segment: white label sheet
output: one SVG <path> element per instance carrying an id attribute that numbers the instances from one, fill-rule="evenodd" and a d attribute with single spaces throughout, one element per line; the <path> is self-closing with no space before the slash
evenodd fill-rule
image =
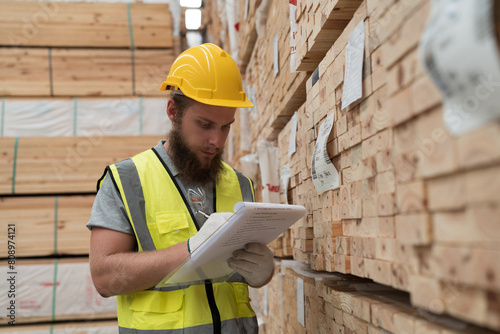
<path id="1" fill-rule="evenodd" d="M 362 97 L 362 72 L 363 68 L 364 46 L 365 35 L 364 28 L 364 21 L 361 21 L 351 33 L 348 38 L 348 43 L 346 47 L 346 54 L 345 71 L 342 102 L 341 110 Z"/>
<path id="2" fill-rule="evenodd" d="M 281 187 L 283 190 L 283 191 L 285 198 L 285 204 L 289 204 L 288 201 L 287 194 L 287 190 L 290 178 L 290 166 L 287 164 L 282 167 L 281 172 L 280 180 L 281 182 Z"/>
<path id="3" fill-rule="evenodd" d="M 296 72 L 295 68 L 296 56 L 296 37 L 298 30 L 298 26 L 295 17 L 296 16 L 297 0 L 289 0 L 290 25 L 290 70 L 291 74 Z"/>
<path id="4" fill-rule="evenodd" d="M 301 325 L 305 327 L 305 307 L 304 288 L 304 284 L 303 280 L 299 277 L 297 279 L 297 317 L 298 321 Z"/>
<path id="5" fill-rule="evenodd" d="M 317 192 L 322 193 L 328 190 L 334 189 L 339 187 L 339 176 L 338 172 L 328 156 L 327 145 L 328 138 L 334 123 L 334 115 L 332 112 L 325 120 L 320 127 L 316 145 L 313 154 L 311 166 L 313 183 Z"/>
<path id="6" fill-rule="evenodd" d="M 279 72 L 279 37 L 277 34 L 274 39 L 273 47 L 274 47 L 274 74 L 275 78 L 278 74 Z"/>
<path id="7" fill-rule="evenodd" d="M 296 111 L 291 119 L 291 126 L 289 139 L 288 156 L 290 156 L 294 153 L 296 152 L 296 142 L 297 124 L 297 120 L 298 116 Z"/>
<path id="8" fill-rule="evenodd" d="M 492 120 L 500 118 L 500 60 L 494 27 L 494 0 L 486 0 L 468 1 L 462 0 L 434 0 L 431 14 L 420 43 L 420 56 L 425 68 L 443 95 L 443 101 L 444 121 L 450 132 L 457 136 L 477 128 Z"/>

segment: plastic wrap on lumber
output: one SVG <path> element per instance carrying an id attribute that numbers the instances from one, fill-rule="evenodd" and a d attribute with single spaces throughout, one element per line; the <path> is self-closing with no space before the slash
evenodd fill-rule
<path id="1" fill-rule="evenodd" d="M 116 298 L 104 298 L 95 290 L 90 273 L 88 259 L 55 260 L 51 259 L 41 259 L 43 260 L 20 261 L 16 262 L 14 271 L 8 268 L 6 264 L 0 266 L 4 273 L 9 272 L 9 280 L 5 279 L 0 282 L 1 291 L 9 291 L 14 283 L 15 297 L 6 296 L 0 300 L 0 306 L 4 311 L 0 316 L 0 324 L 7 324 L 10 320 L 8 308 L 14 300 L 15 308 L 15 324 L 44 322 L 54 320 L 72 320 L 107 319 L 116 317 Z"/>

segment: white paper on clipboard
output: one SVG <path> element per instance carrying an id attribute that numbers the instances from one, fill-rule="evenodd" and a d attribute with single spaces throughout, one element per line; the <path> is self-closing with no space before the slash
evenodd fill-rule
<path id="1" fill-rule="evenodd" d="M 332 112 L 325 120 L 320 127 L 318 136 L 312 159 L 311 167 L 313 183 L 315 188 L 318 193 L 322 193 L 328 190 L 334 189 L 339 187 L 339 174 L 329 157 L 327 150 L 327 144 L 328 138 L 334 123 L 334 115 Z"/>

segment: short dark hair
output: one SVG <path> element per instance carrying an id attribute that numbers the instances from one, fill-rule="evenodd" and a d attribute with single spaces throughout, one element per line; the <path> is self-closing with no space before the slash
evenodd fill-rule
<path id="1" fill-rule="evenodd" d="M 190 106 L 196 101 L 182 94 L 179 94 L 177 90 L 172 90 L 170 93 L 170 100 L 174 102 L 175 106 L 176 106 L 177 114 L 179 117 L 179 119 L 181 119 L 186 109 Z"/>

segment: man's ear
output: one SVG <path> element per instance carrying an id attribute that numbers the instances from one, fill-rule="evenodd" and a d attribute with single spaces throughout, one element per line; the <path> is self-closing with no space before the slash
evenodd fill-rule
<path id="1" fill-rule="evenodd" d="M 167 115 L 169 119 L 173 122 L 175 121 L 177 113 L 177 110 L 175 102 L 171 99 L 170 99 L 167 104 Z"/>

